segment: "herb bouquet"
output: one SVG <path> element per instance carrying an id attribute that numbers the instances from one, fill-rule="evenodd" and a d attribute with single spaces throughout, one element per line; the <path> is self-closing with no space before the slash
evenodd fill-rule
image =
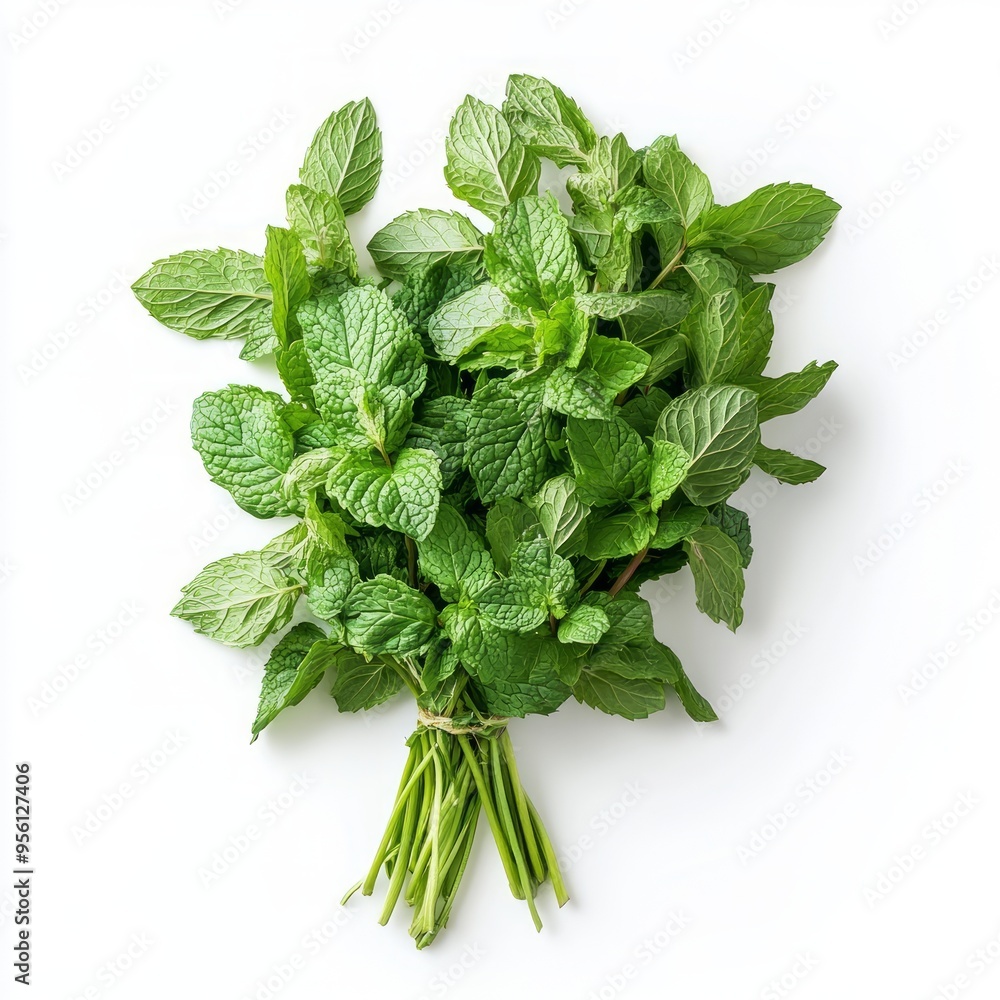
<path id="1" fill-rule="evenodd" d="M 832 362 L 777 377 L 764 376 L 773 333 L 770 284 L 752 279 L 804 258 L 823 240 L 839 208 L 827 195 L 802 183 L 765 186 L 734 205 L 716 205 L 708 178 L 667 136 L 636 152 L 621 134 L 600 137 L 574 101 L 545 80 L 517 74 L 500 111 L 468 96 L 451 121 L 445 176 L 452 191 L 494 223 L 489 234 L 460 212 L 425 208 L 404 213 L 375 234 L 367 248 L 383 280 L 362 275 L 345 219 L 373 198 L 382 165 L 382 138 L 369 101 L 349 103 L 322 123 L 287 194 L 288 227 L 268 227 L 264 256 L 225 249 L 184 252 L 159 261 L 132 286 L 141 303 L 164 325 L 197 338 L 242 338 L 244 360 L 272 357 L 286 393 L 241 384 L 207 392 L 195 401 L 191 435 L 210 477 L 256 518 L 297 518 L 264 548 L 213 561 L 188 585 L 173 612 L 216 641 L 243 648 L 284 630 L 265 667 L 254 738 L 283 710 L 298 703 L 330 673 L 341 712 L 373 708 L 404 688 L 416 701 L 417 725 L 384 836 L 360 889 L 370 895 L 383 869 L 388 881 L 383 923 L 402 896 L 414 909 L 411 934 L 422 948 L 449 919 L 481 816 L 485 816 L 515 897 L 525 900 L 537 927 L 536 889 L 548 879 L 560 904 L 568 899 L 550 839 L 521 782 L 507 730 L 510 717 L 552 713 L 571 697 L 604 712 L 638 720 L 664 708 L 667 691 L 699 722 L 716 718 L 670 648 L 658 641 L 640 583 L 690 566 L 699 610 L 736 630 L 751 549 L 747 516 L 726 502 L 756 466 L 784 483 L 808 483 L 824 470 L 816 463 L 761 444 L 760 424 L 800 408 L 820 391 L 836 366 Z M 566 179 L 571 214 L 539 186 L 541 158 L 575 169 Z M 303 596 L 309 616 L 288 629 Z"/>

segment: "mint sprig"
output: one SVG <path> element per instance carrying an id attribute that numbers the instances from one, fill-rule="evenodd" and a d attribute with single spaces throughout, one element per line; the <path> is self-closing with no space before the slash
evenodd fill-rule
<path id="1" fill-rule="evenodd" d="M 383 923 L 402 897 L 414 910 L 411 933 L 422 948 L 448 921 L 481 815 L 486 816 L 513 894 L 526 901 L 537 927 L 536 889 L 549 880 L 561 905 L 567 897 L 550 839 L 522 785 L 507 730 L 511 718 L 555 712 L 570 698 L 608 714 L 639 720 L 663 709 L 669 694 L 698 722 L 716 718 L 671 649 L 659 640 L 640 583 L 690 567 L 698 609 L 734 630 L 743 622 L 744 573 L 753 555 L 748 516 L 728 502 L 755 467 L 787 484 L 811 483 L 825 470 L 815 462 L 761 442 L 762 423 L 797 411 L 821 391 L 837 365 L 812 362 L 790 374 L 765 374 L 773 338 L 772 285 L 755 279 L 806 257 L 827 235 L 840 206 L 805 184 L 770 184 L 731 206 L 716 205 L 710 181 L 669 135 L 634 150 L 623 135 L 600 136 L 574 100 L 546 80 L 515 74 L 501 109 L 468 96 L 454 115 L 446 143 L 445 178 L 453 193 L 481 216 L 423 207 L 397 216 L 373 236 L 367 248 L 380 279 L 367 275 L 351 239 L 349 218 L 373 199 L 382 168 L 382 137 L 370 101 L 350 102 L 322 123 L 286 196 L 287 226 L 267 226 L 261 254 L 226 249 L 186 251 L 158 261 L 132 286 L 140 302 L 164 325 L 196 338 L 241 339 L 244 360 L 272 358 L 285 393 L 238 383 L 204 393 L 193 405 L 192 441 L 210 477 L 254 517 L 286 519 L 281 532 L 262 549 L 216 560 L 185 586 L 173 613 L 220 642 L 243 648 L 281 632 L 266 665 L 252 738 L 326 680 L 341 712 L 370 709 L 405 691 L 415 699 L 418 722 L 386 832 L 361 890 L 370 895 L 383 870 L 389 880 Z M 543 158 L 565 169 L 571 213 L 539 186 Z"/>

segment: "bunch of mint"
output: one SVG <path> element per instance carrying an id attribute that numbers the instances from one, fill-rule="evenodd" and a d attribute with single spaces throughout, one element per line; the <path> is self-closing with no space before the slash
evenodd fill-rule
<path id="1" fill-rule="evenodd" d="M 664 708 L 667 691 L 699 722 L 716 718 L 672 650 L 655 638 L 651 609 L 638 592 L 641 582 L 691 567 L 699 610 L 735 630 L 743 618 L 744 572 L 752 553 L 747 515 L 727 502 L 756 466 L 783 483 L 808 483 L 824 470 L 816 463 L 761 443 L 761 423 L 798 410 L 822 389 L 836 366 L 830 362 L 775 377 L 764 375 L 774 330 L 769 304 L 775 286 L 753 279 L 806 257 L 828 233 L 840 206 L 808 184 L 770 184 L 731 206 L 716 205 L 708 178 L 668 136 L 634 151 L 622 134 L 601 137 L 573 100 L 544 79 L 514 75 L 501 110 L 468 96 L 450 123 L 445 176 L 452 191 L 493 223 L 490 232 L 455 210 L 417 209 L 393 219 L 367 245 L 381 280 L 363 273 L 345 220 L 373 198 L 382 167 L 382 139 L 369 101 L 348 103 L 320 125 L 287 198 L 288 227 L 268 227 L 264 255 L 224 249 L 185 252 L 160 260 L 132 286 L 139 300 L 162 324 L 196 338 L 241 338 L 243 359 L 273 358 L 285 393 L 237 384 L 205 393 L 193 404 L 192 439 L 210 477 L 254 517 L 292 519 L 267 546 L 212 562 L 187 585 L 173 613 L 219 642 L 245 648 L 283 631 L 266 664 L 253 737 L 329 676 L 341 712 L 373 708 L 405 688 L 417 702 L 418 724 L 386 832 L 362 889 L 370 894 L 382 869 L 390 879 L 383 922 L 401 895 L 415 908 L 411 933 L 422 948 L 448 920 L 481 813 L 487 817 L 514 895 L 527 901 L 536 924 L 535 890 L 549 879 L 561 904 L 567 898 L 550 840 L 521 784 L 506 727 L 510 717 L 552 713 L 571 697 L 606 713 L 638 720 Z M 567 168 L 568 214 L 552 192 L 538 194 L 541 158 Z"/>

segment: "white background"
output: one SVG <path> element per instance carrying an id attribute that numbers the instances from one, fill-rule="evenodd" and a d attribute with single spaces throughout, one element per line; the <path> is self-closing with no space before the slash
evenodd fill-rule
<path id="1" fill-rule="evenodd" d="M 4 4 L 3 383 L 4 760 L 31 760 L 35 809 L 34 986 L 48 998 L 487 997 L 888 998 L 996 997 L 1000 988 L 998 736 L 1000 583 L 997 496 L 997 99 L 999 8 L 986 0 L 810 3 L 770 0 L 549 3 L 227 1 L 47 2 Z M 404 911 L 381 929 L 372 899 L 338 908 L 340 893 L 365 871 L 389 810 L 414 712 L 401 700 L 369 718 L 340 715 L 321 689 L 248 746 L 264 652 L 221 648 L 167 615 L 181 585 L 209 560 L 258 545 L 284 526 L 236 512 L 188 447 L 190 401 L 204 389 L 268 378 L 264 365 L 246 368 L 232 343 L 198 343 L 156 325 L 124 289 L 156 257 L 217 244 L 262 251 L 264 224 L 283 222 L 283 197 L 316 125 L 344 101 L 370 95 L 386 137 L 384 185 L 355 223 L 356 244 L 408 207 L 456 207 L 441 177 L 443 129 L 467 91 L 499 104 L 508 71 L 546 74 L 577 98 L 603 131 L 624 129 L 636 147 L 671 132 L 712 178 L 723 203 L 769 181 L 804 180 L 830 191 L 845 208 L 826 245 L 806 262 L 777 275 L 780 311 L 772 374 L 833 357 L 842 365 L 818 402 L 765 428 L 767 442 L 814 455 L 830 468 L 818 484 L 770 492 L 763 477 L 742 491 L 755 533 L 744 626 L 735 637 L 696 613 L 688 573 L 649 589 L 659 630 L 722 715 L 712 727 L 689 723 L 676 707 L 636 725 L 575 705 L 512 726 L 525 781 L 564 856 L 573 901 L 560 912 L 544 890 L 542 935 L 508 891 L 485 824 L 448 931 L 423 954 L 412 948 Z M 209 885 L 198 874 L 233 843 L 249 847 Z M 12 937 L 10 889 L 0 888 L 5 984 Z M 2 866 L 11 866 L 9 794 L 4 796 Z M 89 153 L 87 132 L 110 124 Z M 91 496 L 71 502 L 89 475 Z"/>

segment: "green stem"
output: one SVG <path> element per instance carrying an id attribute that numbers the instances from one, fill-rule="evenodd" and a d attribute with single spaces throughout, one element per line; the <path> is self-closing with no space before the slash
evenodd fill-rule
<path id="1" fill-rule="evenodd" d="M 608 593 L 611 598 L 615 597 L 627 583 L 631 578 L 648 553 L 649 546 L 647 546 L 635 555 L 625 569 L 613 584 Z"/>
<path id="2" fill-rule="evenodd" d="M 377 877 L 395 831 L 396 824 L 406 806 L 413 788 L 431 762 L 430 756 L 424 756 L 419 765 L 413 770 L 402 791 L 398 797 L 384 835 L 377 852 L 375 859 L 362 888 L 363 895 L 372 895 Z"/>
<path id="3" fill-rule="evenodd" d="M 588 579 L 580 591 L 581 598 L 591 588 L 603 571 L 608 560 L 601 560 L 596 569 Z"/>
<path id="4" fill-rule="evenodd" d="M 676 267 L 687 248 L 686 241 L 682 241 L 680 248 L 670 262 L 666 265 L 649 285 L 647 290 L 655 289 L 669 276 Z"/>
<path id="5" fill-rule="evenodd" d="M 548 872 L 559 906 L 562 907 L 570 899 L 564 882 L 554 848 L 538 813 L 531 800 L 526 798 L 527 806 L 532 818 L 534 828 L 540 842 L 543 854 L 547 862 Z"/>
<path id="6" fill-rule="evenodd" d="M 526 795 L 520 780 L 513 747 L 508 734 L 505 730 L 499 738 L 500 745 L 509 775 L 516 809 L 520 819 L 521 828 L 535 880 L 540 884 L 545 880 L 545 867 L 542 860 L 532 826 L 531 816 L 527 807 Z"/>
<path id="7" fill-rule="evenodd" d="M 466 736 L 458 735 L 456 737 L 468 762 L 504 867 L 512 893 L 517 898 L 525 898 L 520 894 L 521 888 L 504 832 L 500 824 L 487 784 Z"/>
<path id="8" fill-rule="evenodd" d="M 542 925 L 534 900 L 534 889 L 527 869 L 527 865 L 513 821 L 507 799 L 499 750 L 495 740 L 490 743 L 494 789 L 497 801 L 497 809 L 507 835 L 509 845 L 513 855 L 526 901 L 534 924 L 537 931 L 541 931 Z"/>

